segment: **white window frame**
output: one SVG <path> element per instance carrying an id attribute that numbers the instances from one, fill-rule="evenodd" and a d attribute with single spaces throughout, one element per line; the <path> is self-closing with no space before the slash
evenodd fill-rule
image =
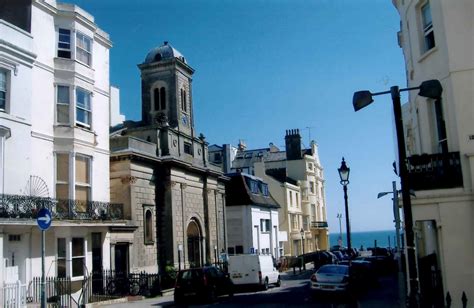
<path id="1" fill-rule="evenodd" d="M 270 219 L 260 219 L 260 229 L 261 233 L 269 233 L 271 229 L 271 224 Z"/>
<path id="2" fill-rule="evenodd" d="M 64 277 L 61 276 L 61 278 L 64 278 L 68 276 L 68 270 L 67 253 L 68 247 L 67 243 L 67 239 L 63 237 L 58 237 L 56 240 L 56 276 L 59 277 L 59 266 L 60 260 L 64 260 L 64 264 L 65 270 Z M 65 253 L 64 257 L 60 257 L 59 254 L 59 240 L 63 240 L 64 242 L 65 249 Z"/>
<path id="3" fill-rule="evenodd" d="M 4 98 L 4 106 L 0 108 L 0 112 L 8 112 L 9 108 L 9 104 L 10 84 L 10 70 L 5 69 L 1 67 L 0 68 L 0 72 L 4 77 L 4 82 L 0 82 L 0 92 L 4 92 L 5 97 Z"/>
<path id="4" fill-rule="evenodd" d="M 74 88 L 69 85 L 61 84 L 57 84 L 56 87 L 56 115 L 55 120 L 56 124 L 61 125 L 70 125 L 71 121 L 71 99 L 72 93 L 71 89 Z M 59 106 L 67 106 L 67 111 L 68 111 L 67 115 L 68 117 L 67 121 L 63 122 L 59 122 Z M 60 87 L 63 88 L 67 88 L 68 90 L 68 97 L 67 95 L 68 102 L 60 102 L 59 95 L 59 91 Z"/>
<path id="5" fill-rule="evenodd" d="M 70 277 L 76 279 L 82 279 L 84 276 L 85 270 L 84 265 L 87 264 L 86 261 L 86 256 L 87 252 L 86 251 L 87 243 L 85 238 L 83 237 L 72 237 L 70 240 L 71 253 L 70 251 L 71 258 L 70 273 Z M 73 245 L 73 240 L 76 239 L 81 239 L 83 244 L 82 255 L 78 256 L 73 256 L 73 250 L 74 252 Z M 73 269 L 73 264 L 75 259 L 83 259 L 82 275 L 74 276 Z"/>
<path id="6" fill-rule="evenodd" d="M 78 158 L 82 158 L 86 159 L 87 163 L 87 172 L 88 172 L 87 176 L 89 180 L 89 183 L 78 182 L 76 179 L 77 170 L 75 170 L 74 175 L 74 182 L 73 180 L 74 186 L 73 185 L 74 195 L 74 199 L 77 199 L 76 192 L 76 188 L 78 187 L 83 188 L 87 188 L 88 192 L 88 197 L 89 197 L 87 201 L 91 201 L 92 199 L 92 157 L 90 156 L 85 155 L 76 153 L 75 157 L 74 158 L 74 168 L 76 168 L 76 162 Z"/>
<path id="7" fill-rule="evenodd" d="M 71 29 L 59 27 L 58 28 L 57 34 L 58 32 L 57 39 L 57 57 L 60 58 L 69 59 L 73 59 L 74 56 L 72 47 L 73 43 L 72 39 L 73 35 L 73 31 Z M 65 41 L 61 41 L 60 37 L 61 35 L 60 31 L 62 30 L 69 31 L 69 42 Z M 59 52 L 61 51 L 68 52 L 70 53 L 69 57 L 65 57 L 59 56 Z M 60 47 L 60 44 L 69 44 L 69 48 L 65 47 Z M 62 34 L 65 35 L 67 34 Z"/>
<path id="8" fill-rule="evenodd" d="M 93 39 L 88 36 L 80 31 L 76 31 L 75 39 L 76 53 L 76 59 L 77 61 L 86 65 L 90 67 L 92 66 L 92 61 Z M 84 62 L 82 58 L 81 60 L 79 54 L 82 54 L 83 52 L 86 56 L 87 60 Z M 87 45 L 86 41 L 88 41 L 90 50 L 87 50 Z"/>
<path id="9" fill-rule="evenodd" d="M 434 39 L 434 33 L 431 9 L 430 3 L 431 2 L 427 1 L 421 5 L 420 8 L 420 13 L 422 32 L 423 40 L 423 44 L 422 42 L 423 48 L 422 53 L 424 53 L 436 47 L 436 43 Z M 427 38 L 429 35 L 433 35 L 433 46 L 429 47 L 427 43 Z M 429 14 L 430 18 L 430 22 L 426 22 L 424 11 L 425 12 L 426 10 Z"/>
<path id="10" fill-rule="evenodd" d="M 74 101 L 75 107 L 74 120 L 76 124 L 77 125 L 83 127 L 89 128 L 90 129 L 92 125 L 92 92 L 80 87 L 76 87 L 74 92 L 75 96 L 75 100 Z M 89 103 L 88 101 L 89 105 L 88 107 L 86 103 L 84 106 L 80 106 L 78 102 L 78 92 L 82 92 L 85 93 L 85 96 L 88 97 Z M 79 114 L 78 110 L 80 110 L 88 115 L 88 123 L 83 122 L 78 120 L 78 114 Z"/>
<path id="11" fill-rule="evenodd" d="M 87 258 L 88 260 L 87 253 L 87 246 L 88 244 L 86 236 L 79 234 L 79 235 L 71 237 L 70 236 L 66 237 L 57 237 L 55 245 L 56 245 L 56 274 L 58 274 L 58 268 L 59 260 L 65 260 L 65 277 L 69 277 L 73 281 L 78 281 L 84 279 L 86 272 Z M 83 247 L 81 255 L 77 256 L 73 256 L 73 238 L 82 239 Z M 73 273 L 73 260 L 82 259 L 83 261 L 82 275 L 74 276 Z M 59 249 L 58 240 L 64 240 L 65 246 L 65 257 L 59 257 L 58 255 Z"/>

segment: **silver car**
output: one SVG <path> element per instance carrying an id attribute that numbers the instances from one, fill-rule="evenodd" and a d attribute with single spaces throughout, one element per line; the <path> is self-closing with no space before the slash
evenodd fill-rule
<path id="1" fill-rule="evenodd" d="M 311 289 L 314 291 L 343 292 L 347 291 L 349 286 L 349 266 L 345 265 L 328 264 L 321 267 L 312 275 L 310 279 L 311 285 Z"/>

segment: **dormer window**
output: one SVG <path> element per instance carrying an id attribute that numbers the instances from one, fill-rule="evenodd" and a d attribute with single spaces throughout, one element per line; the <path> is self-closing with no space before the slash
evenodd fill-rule
<path id="1" fill-rule="evenodd" d="M 164 87 L 158 87 L 153 90 L 154 107 L 154 111 L 166 110 L 166 88 Z"/>

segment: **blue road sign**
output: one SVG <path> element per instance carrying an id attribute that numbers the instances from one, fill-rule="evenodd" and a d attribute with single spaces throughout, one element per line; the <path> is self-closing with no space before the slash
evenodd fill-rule
<path id="1" fill-rule="evenodd" d="M 45 208 L 43 208 L 38 212 L 37 219 L 37 223 L 40 229 L 43 230 L 47 230 L 50 226 L 52 221 L 51 214 L 49 210 Z"/>

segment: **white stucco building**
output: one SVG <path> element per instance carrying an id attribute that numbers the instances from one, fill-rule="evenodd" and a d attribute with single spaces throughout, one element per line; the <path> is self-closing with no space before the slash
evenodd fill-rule
<path id="1" fill-rule="evenodd" d="M 394 0 L 393 2 L 400 15 L 401 29 L 397 37 L 405 58 L 408 87 L 417 87 L 425 80 L 438 79 L 441 83 L 444 90 L 440 99 L 428 99 L 417 95 L 417 91 L 411 91 L 408 103 L 403 106 L 403 116 L 411 189 L 415 190 L 416 198 L 412 198 L 412 207 L 416 238 L 419 274 L 422 298 L 429 305 L 442 301 L 448 291 L 452 299 L 452 306 L 460 307 L 463 291 L 469 301 L 474 298 L 474 243 L 472 242 L 474 214 L 474 123 L 473 119 L 474 111 L 474 29 L 473 25 L 474 11 L 474 2 L 470 0 L 454 0 L 450 1 L 434 0 Z"/>
<path id="2" fill-rule="evenodd" d="M 0 10 L 0 284 L 18 279 L 27 284 L 35 277 L 41 276 L 41 261 L 40 232 L 35 220 L 37 211 L 43 206 L 49 208 L 53 214 L 52 227 L 46 231 L 46 276 L 71 277 L 71 281 L 81 281 L 95 271 L 114 267 L 114 263 L 128 261 L 118 260 L 113 247 L 114 240 L 110 230 L 125 225 L 121 205 L 110 204 L 109 171 L 109 109 L 110 95 L 109 72 L 109 50 L 112 46 L 108 35 L 97 26 L 92 15 L 74 5 L 61 3 L 51 0 L 42 1 L 38 0 L 28 1 L 7 1 L 5 8 Z M 80 290 L 80 284 L 73 284 L 73 292 Z"/>
<path id="3" fill-rule="evenodd" d="M 281 232 L 279 228 L 279 206 L 275 201 L 270 194 L 268 185 L 260 178 L 244 173 L 232 173 L 226 175 L 231 179 L 226 185 L 226 217 L 227 227 L 228 249 L 228 254 L 270 254 L 276 259 L 284 254 L 283 245 L 287 237 L 286 232 Z"/>

